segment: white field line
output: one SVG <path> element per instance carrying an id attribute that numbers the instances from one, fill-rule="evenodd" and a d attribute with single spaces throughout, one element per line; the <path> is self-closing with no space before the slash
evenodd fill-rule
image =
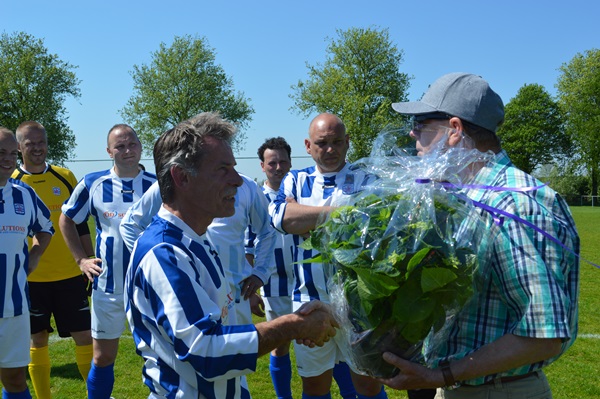
<path id="1" fill-rule="evenodd" d="M 600 339 L 600 334 L 580 334 L 579 333 L 578 338 L 598 339 Z"/>
<path id="2" fill-rule="evenodd" d="M 49 335 L 49 343 L 52 343 L 57 342 L 63 340 L 68 340 L 72 339 L 70 337 L 64 338 L 59 337 L 56 331 Z M 128 338 L 133 339 L 132 335 L 129 334 L 125 335 L 125 334 L 121 336 L 120 339 L 126 339 Z"/>

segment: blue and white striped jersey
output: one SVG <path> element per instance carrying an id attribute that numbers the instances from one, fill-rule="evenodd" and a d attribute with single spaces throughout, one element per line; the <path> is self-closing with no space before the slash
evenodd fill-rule
<path id="1" fill-rule="evenodd" d="M 215 247 L 224 265 L 229 265 L 234 285 L 233 289 L 236 296 L 240 295 L 241 288 L 239 284 L 242 280 L 252 275 L 256 275 L 264 284 L 276 268 L 270 262 L 277 238 L 277 233 L 270 224 L 270 217 L 268 213 L 268 202 L 261 189 L 253 180 L 246 176 L 240 175 L 245 182 L 237 189 L 234 215 L 226 218 L 215 218 L 208 228 L 207 235 Z M 254 266 L 249 264 L 245 256 L 245 232 L 249 225 L 256 236 Z M 242 317 L 241 321 L 249 321 L 246 317 Z M 249 311 L 247 316 L 251 317 Z"/>
<path id="2" fill-rule="evenodd" d="M 271 263 L 275 266 L 275 270 L 261 289 L 262 296 L 267 297 L 291 296 L 294 288 L 293 261 L 294 243 L 292 235 L 284 234 L 278 232 L 276 244 L 271 259 Z M 268 185 L 264 184 L 262 189 L 269 203 L 273 202 L 277 196 L 278 192 L 269 187 Z M 247 249 L 247 252 L 253 253 L 254 239 L 253 231 L 249 241 L 251 249 Z"/>
<path id="3" fill-rule="evenodd" d="M 254 181 L 248 177 L 241 175 L 243 183 L 237 190 L 235 197 L 235 213 L 232 217 L 220 218 L 215 218 L 208 228 L 207 235 L 217 250 L 221 262 L 230 272 L 232 290 L 235 296 L 240 296 L 240 281 L 254 274 L 265 283 L 275 268 L 270 262 L 277 237 L 277 233 L 271 226 L 268 211 L 268 202 L 262 191 Z M 131 249 L 135 241 L 149 224 L 162 203 L 158 184 L 155 184 L 149 191 L 138 203 L 134 204 L 125 217 L 121 226 L 122 235 Z M 254 268 L 246 261 L 244 245 L 246 228 L 250 225 L 257 234 L 256 253 Z M 234 323 L 252 320 L 249 306 L 235 306 L 240 315 Z"/>
<path id="4" fill-rule="evenodd" d="M 347 162 L 343 169 L 338 172 L 321 174 L 315 166 L 299 170 L 292 170 L 285 176 L 276 199 L 269 206 L 269 211 L 271 215 L 273 226 L 282 233 L 286 233 L 282 226 L 285 210 L 287 205 L 286 198 L 291 196 L 298 204 L 316 206 L 324 206 L 343 202 L 344 198 L 359 191 L 366 185 L 370 183 L 375 177 L 367 174 L 361 170 L 354 168 Z M 298 247 L 304 240 L 300 235 L 293 235 L 295 247 L 293 256 L 294 264 L 295 285 L 293 296 L 294 302 L 306 302 L 314 299 L 318 299 L 324 302 L 329 302 L 329 296 L 327 290 L 327 277 L 322 264 L 318 263 L 301 263 L 319 253 L 314 250 L 303 250 Z"/>
<path id="5" fill-rule="evenodd" d="M 199 236 L 179 218 L 161 207 L 157 215 L 136 243 L 126 277 L 125 290 L 125 304 L 128 321 L 138 352 L 145 360 L 143 375 L 144 381 L 153 393 L 152 398 L 251 398 L 244 375 L 255 371 L 258 357 L 258 334 L 253 324 L 233 326 L 228 319 L 228 312 L 233 300 L 230 288 L 228 272 L 206 235 Z"/>
<path id="6" fill-rule="evenodd" d="M 135 242 L 150 224 L 153 218 L 158 212 L 162 203 L 158 182 L 155 182 L 144 194 L 140 199 L 129 208 L 121 222 L 120 227 L 120 233 L 125 244 L 131 252 L 133 250 Z"/>
<path id="7" fill-rule="evenodd" d="M 0 318 L 13 317 L 29 313 L 28 291 L 27 284 L 27 274 L 29 265 L 28 244 L 27 237 L 42 232 L 53 234 L 54 230 L 50 218 L 50 211 L 36 194 L 31 187 L 20 181 L 9 179 L 0 192 Z"/>
<path id="8" fill-rule="evenodd" d="M 124 244 L 119 231 L 119 225 L 126 212 L 150 187 L 156 180 L 155 175 L 141 170 L 135 178 L 121 178 L 116 175 L 113 167 L 109 170 L 101 171 L 88 174 L 78 183 L 69 199 L 62 207 L 62 212 L 77 224 L 84 222 L 90 215 L 94 217 L 96 228 L 96 256 L 102 260 L 102 273 L 94 280 L 94 289 L 99 289 L 105 292 L 119 294 L 123 292 L 123 281 L 131 252 Z"/>

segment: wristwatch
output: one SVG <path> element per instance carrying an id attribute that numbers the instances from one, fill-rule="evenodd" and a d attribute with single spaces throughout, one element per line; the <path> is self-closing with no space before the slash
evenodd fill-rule
<path id="1" fill-rule="evenodd" d="M 446 359 L 439 363 L 439 367 L 440 367 L 442 372 L 445 384 L 444 389 L 452 389 L 457 387 L 458 385 L 453 375 L 451 370 L 449 361 Z"/>

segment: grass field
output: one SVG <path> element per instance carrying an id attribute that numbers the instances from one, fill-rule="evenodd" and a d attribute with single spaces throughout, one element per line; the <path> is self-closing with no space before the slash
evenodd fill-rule
<path id="1" fill-rule="evenodd" d="M 582 260 L 581 269 L 579 336 L 572 348 L 546 370 L 555 398 L 566 399 L 588 399 L 600 397 L 600 322 L 600 292 L 600 270 Z M 85 385 L 74 362 L 73 342 L 69 339 L 57 339 L 51 343 L 50 352 L 53 364 L 52 373 L 52 396 L 59 399 L 86 398 Z M 129 334 L 121 339 L 119 353 L 115 368 L 116 380 L 113 396 L 118 399 L 140 399 L 148 397 L 148 390 L 141 382 L 142 359 L 135 354 L 133 342 Z M 600 207 L 573 207 L 572 211 L 581 237 L 581 257 L 588 261 L 600 264 Z M 268 355 L 259 359 L 257 371 L 248 377 L 251 392 L 254 398 L 275 398 L 268 369 Z M 296 398 L 301 398 L 300 378 L 294 373 L 293 388 Z M 388 397 L 396 399 L 407 398 L 405 392 L 388 390 Z M 334 386 L 331 394 L 334 398 L 339 397 Z"/>

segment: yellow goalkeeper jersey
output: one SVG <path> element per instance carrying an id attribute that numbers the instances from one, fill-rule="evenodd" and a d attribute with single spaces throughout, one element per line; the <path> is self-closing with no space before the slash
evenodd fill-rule
<path id="1" fill-rule="evenodd" d="M 28 277 L 28 281 L 35 282 L 47 282 L 65 280 L 82 274 L 79 268 L 66 244 L 58 225 L 62 205 L 70 196 L 77 183 L 77 179 L 71 171 L 65 168 L 49 164 L 43 173 L 30 174 L 19 166 L 12 174 L 13 179 L 21 180 L 32 187 L 51 212 L 51 218 L 55 231 L 48 247 L 40 259 L 37 269 Z M 29 241 L 31 247 L 31 239 Z"/>

